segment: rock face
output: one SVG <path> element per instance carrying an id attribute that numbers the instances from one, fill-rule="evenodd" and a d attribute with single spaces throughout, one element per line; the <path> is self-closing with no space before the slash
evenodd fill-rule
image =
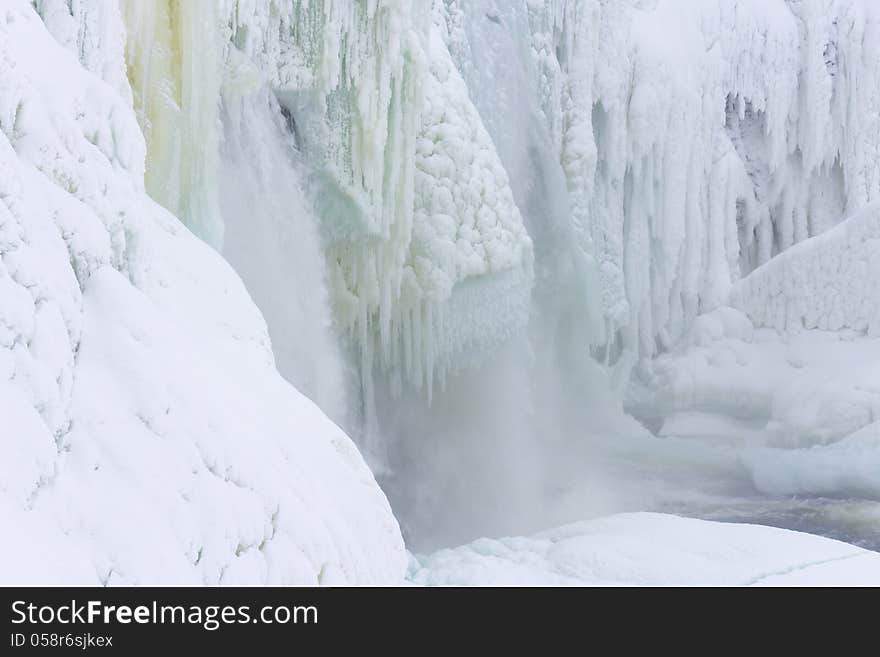
<path id="1" fill-rule="evenodd" d="M 277 373 L 264 321 L 232 268 L 144 192 L 145 146 L 124 75 L 92 57 L 89 71 L 46 30 L 64 34 L 64 15 L 44 23 L 29 2 L 14 0 L 0 8 L 0 315 L 0 523 L 6 527 L 0 581 L 31 583 L 385 583 L 399 581 L 407 564 L 399 529 L 385 498 L 349 438 Z M 113 24 L 96 5 L 65 42 L 72 50 L 94 52 L 81 41 L 101 44 L 113 59 L 112 45 L 95 26 Z M 49 18 L 52 3 L 38 3 Z"/>

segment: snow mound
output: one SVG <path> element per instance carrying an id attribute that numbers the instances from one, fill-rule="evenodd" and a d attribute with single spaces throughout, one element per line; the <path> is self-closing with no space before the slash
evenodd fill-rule
<path id="1" fill-rule="evenodd" d="M 653 586 L 704 585 L 850 585 L 867 586 L 880 584 L 880 554 L 822 537 L 762 526 L 712 522 L 652 513 L 618 515 L 577 523 L 528 537 L 477 540 L 466 546 L 441 550 L 429 556 L 411 558 L 408 579 L 415 584 L 428 585 L 637 585 Z"/>
<path id="2" fill-rule="evenodd" d="M 145 143 L 117 70 L 94 63 L 107 82 L 87 71 L 52 37 L 28 1 L 14 0 L 0 8 L 0 288 L 0 522 L 5 528 L 0 582 L 139 583 L 370 583 L 399 581 L 407 563 L 400 533 L 386 500 L 350 439 L 276 372 L 264 321 L 231 268 L 144 193 Z"/>

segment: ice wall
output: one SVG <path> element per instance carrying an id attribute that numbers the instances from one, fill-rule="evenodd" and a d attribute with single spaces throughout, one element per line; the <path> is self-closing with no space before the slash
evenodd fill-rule
<path id="1" fill-rule="evenodd" d="M 855 0 L 791 2 L 674 1 L 601 3 L 549 1 L 528 3 L 534 29 L 534 54 L 543 71 L 547 120 L 558 141 L 558 152 L 566 171 L 574 221 L 585 249 L 596 255 L 609 343 L 617 336 L 626 347 L 648 356 L 672 344 L 697 314 L 724 302 L 732 282 L 799 240 L 822 231 L 878 196 L 880 189 L 876 138 L 880 80 L 876 74 L 878 21 L 876 5 Z"/>
<path id="2" fill-rule="evenodd" d="M 838 330 L 850 329 L 876 336 L 880 330 L 880 291 L 877 287 L 880 275 L 880 205 L 875 203 L 858 212 L 827 232 L 798 244 L 754 271 L 735 284 L 731 297 L 732 305 L 744 311 L 756 325 L 776 329 L 781 332 L 797 332 L 804 329 Z"/>
<path id="3" fill-rule="evenodd" d="M 357 346 L 365 379 L 374 365 L 407 384 L 430 384 L 497 326 L 448 317 L 454 286 L 488 272 L 520 272 L 524 285 L 507 287 L 506 297 L 528 288 L 530 252 L 517 213 L 535 236 L 529 192 L 512 189 L 516 207 L 496 210 L 491 192 L 478 190 L 474 167 L 520 179 L 516 167 L 543 157 L 561 163 L 566 198 L 550 211 L 557 244 L 567 242 L 572 285 L 595 311 L 584 337 L 599 358 L 613 363 L 625 352 L 648 356 L 673 344 L 698 314 L 725 302 L 732 282 L 798 241 L 823 231 L 876 197 L 880 186 L 876 140 L 880 86 L 869 65 L 877 59 L 877 8 L 861 0 L 625 2 L 550 0 L 504 3 L 487 0 L 402 0 L 392 3 L 229 1 L 221 3 L 126 3 L 128 71 L 150 149 L 147 189 L 217 246 L 223 230 L 211 191 L 217 167 L 219 90 L 245 68 L 257 69 L 278 97 L 310 162 L 335 317 Z M 484 89 L 507 88 L 517 66 L 504 73 L 474 47 L 475 34 L 501 32 L 516 52 L 529 52 L 527 100 L 542 114 L 544 135 L 537 141 L 513 133 L 513 122 L 480 100 L 493 95 Z M 437 181 L 437 144 L 453 157 L 455 173 L 474 181 L 468 201 L 426 189 Z M 105 21 L 97 9 L 81 9 L 64 37 L 85 52 Z M 498 188 L 503 205 L 508 184 L 502 177 L 486 189 Z M 470 142 L 489 155 L 471 162 Z M 485 127 L 494 148 L 479 147 Z M 483 63 L 497 74 L 491 79 L 481 73 Z M 532 156 L 513 155 L 528 144 Z M 483 230 L 472 220 L 482 212 Z M 458 72 L 447 70 L 450 55 Z M 503 324 L 522 323 L 512 315 Z"/>
<path id="4" fill-rule="evenodd" d="M 222 22 L 218 3 L 212 0 L 130 0 L 122 3 L 126 34 L 125 59 L 136 112 L 146 140 L 148 152 L 145 183 L 151 197 L 177 216 L 181 217 L 197 235 L 216 248 L 222 246 L 223 230 L 217 199 L 217 177 L 219 137 L 218 116 L 223 57 Z"/>

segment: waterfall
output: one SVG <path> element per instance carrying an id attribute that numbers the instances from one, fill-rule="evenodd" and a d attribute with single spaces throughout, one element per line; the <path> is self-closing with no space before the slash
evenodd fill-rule
<path id="1" fill-rule="evenodd" d="M 590 356 L 590 346 L 603 338 L 594 260 L 571 226 L 565 173 L 554 153 L 554 135 L 545 125 L 529 49 L 531 28 L 523 11 L 503 15 L 507 30 L 483 32 L 479 21 L 469 39 L 488 38 L 496 56 L 480 61 L 456 49 L 444 3 L 403 2 L 383 8 L 324 0 L 313 5 L 285 7 L 263 15 L 260 5 L 194 5 L 172 2 L 125 3 L 126 55 L 135 108 L 148 143 L 146 190 L 233 264 L 267 322 L 278 370 L 354 437 L 395 506 L 408 539 L 417 547 L 539 527 L 545 521 L 560 467 L 586 423 L 598 430 L 620 414 L 619 395 L 610 394 L 606 372 Z M 524 101 L 503 116 L 492 116 L 491 107 L 517 96 Z M 565 466 L 582 475 L 582 455 Z"/>
<path id="2" fill-rule="evenodd" d="M 530 516 L 548 523 L 550 500 L 566 483 L 561 471 L 583 479 L 595 461 L 593 447 L 612 433 L 633 433 L 621 409 L 632 371 L 679 344 L 699 316 L 725 304 L 736 281 L 769 258 L 826 229 L 879 194 L 876 151 L 880 80 L 858 73 L 876 59 L 874 11 L 852 0 L 841 0 L 826 17 L 817 2 L 601 2 L 597 0 L 400 0 L 393 2 L 242 0 L 225 2 L 125 2 L 126 57 L 133 102 L 147 140 L 147 191 L 235 265 L 268 323 L 278 368 L 352 434 L 389 494 L 412 544 L 464 540 L 486 532 L 519 532 Z M 656 39 L 658 24 L 683 38 Z"/>
<path id="3" fill-rule="evenodd" d="M 264 87 L 254 93 L 236 98 L 231 92 L 224 94 L 222 106 L 223 133 L 220 150 L 219 199 L 224 228 L 223 256 L 235 267 L 266 320 L 279 372 L 315 402 L 332 418 L 343 426 L 349 426 L 346 395 L 348 385 L 338 339 L 332 322 L 316 215 L 307 201 L 307 169 L 297 152 L 293 136 L 272 93 Z"/>

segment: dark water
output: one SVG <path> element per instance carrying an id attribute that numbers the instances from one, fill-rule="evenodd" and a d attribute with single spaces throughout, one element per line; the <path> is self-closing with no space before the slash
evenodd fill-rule
<path id="1" fill-rule="evenodd" d="M 821 498 L 799 498 L 783 501 L 766 501 L 740 507 L 734 506 L 723 509 L 709 510 L 699 517 L 730 522 L 746 522 L 758 525 L 765 525 L 823 536 L 880 552 L 880 504 L 866 500 L 848 499 L 844 500 Z"/>
<path id="2" fill-rule="evenodd" d="M 813 534 L 846 542 L 869 550 L 880 551 L 880 502 L 852 498 L 844 499 L 819 497 L 805 498 L 796 497 L 783 499 L 758 498 L 723 502 L 716 505 L 669 505 L 662 509 L 666 512 L 692 516 L 708 520 L 764 525 Z"/>

